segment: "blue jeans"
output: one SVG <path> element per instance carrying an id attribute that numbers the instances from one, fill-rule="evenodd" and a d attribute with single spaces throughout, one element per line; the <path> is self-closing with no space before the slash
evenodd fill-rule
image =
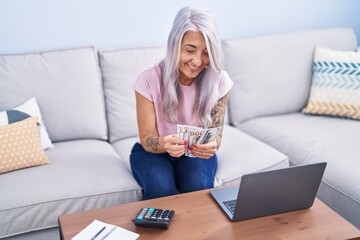
<path id="1" fill-rule="evenodd" d="M 205 189 L 213 187 L 214 179 L 217 167 L 217 156 L 215 155 L 208 159 L 196 158 L 188 157 L 184 155 L 178 158 L 170 156 L 168 153 L 156 154 L 148 152 L 143 148 L 141 144 L 136 143 L 131 150 L 130 161 L 132 171 L 135 178 L 143 190 L 144 195 L 144 199 L 149 199 L 177 194 L 177 189 L 182 193 Z"/>

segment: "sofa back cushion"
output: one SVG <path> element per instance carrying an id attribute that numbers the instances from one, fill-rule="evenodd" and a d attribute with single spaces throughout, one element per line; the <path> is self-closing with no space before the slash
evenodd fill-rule
<path id="1" fill-rule="evenodd" d="M 308 99 L 311 80 L 313 55 L 315 47 L 318 45 L 336 50 L 352 50 L 356 49 L 357 43 L 356 36 L 353 29 L 349 28 L 334 28 L 330 29 L 320 29 L 286 33 L 250 38 L 230 40 L 224 40 L 223 45 L 225 60 L 225 68 L 234 82 L 234 86 L 230 95 L 229 102 L 230 121 L 236 126 L 245 121 L 256 117 L 297 112 L 301 110 L 305 105 Z"/>
<path id="2" fill-rule="evenodd" d="M 131 87 L 141 72 L 147 68 L 154 65 L 159 61 L 165 57 L 165 48 L 161 47 L 156 48 L 146 48 L 130 49 L 108 50 L 99 52 L 100 58 L 100 63 L 103 79 L 107 115 L 109 127 L 109 138 L 110 142 L 114 142 L 118 140 L 139 135 L 138 134 L 136 112 L 136 104 L 134 91 Z"/>
<path id="3" fill-rule="evenodd" d="M 52 141 L 58 141 L 87 138 L 103 139 L 107 139 L 107 128 L 105 111 L 100 72 L 99 70 L 96 51 L 92 48 L 84 48 L 63 50 L 38 53 L 11 55 L 0 55 L 0 111 L 10 109 L 23 103 L 30 98 L 35 97 L 39 105 L 46 128 Z"/>

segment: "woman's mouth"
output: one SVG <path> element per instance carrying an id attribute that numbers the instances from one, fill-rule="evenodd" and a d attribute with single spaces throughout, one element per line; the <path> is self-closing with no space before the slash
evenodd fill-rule
<path id="1" fill-rule="evenodd" d="M 196 71 L 200 68 L 198 67 L 192 66 L 188 64 L 189 68 L 194 71 Z"/>

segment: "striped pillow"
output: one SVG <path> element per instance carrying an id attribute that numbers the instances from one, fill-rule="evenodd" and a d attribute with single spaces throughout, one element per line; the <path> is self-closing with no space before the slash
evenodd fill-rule
<path id="1" fill-rule="evenodd" d="M 313 73 L 312 84 L 310 92 L 310 96 L 306 107 L 301 111 L 304 113 L 342 117 L 360 120 L 360 52 L 342 51 L 336 51 L 317 47 L 315 51 L 313 66 Z"/>

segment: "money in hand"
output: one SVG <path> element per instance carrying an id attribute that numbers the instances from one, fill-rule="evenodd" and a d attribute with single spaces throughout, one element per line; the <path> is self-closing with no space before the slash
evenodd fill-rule
<path id="1" fill-rule="evenodd" d="M 190 149 L 189 147 L 195 144 L 205 144 L 209 142 L 210 140 L 215 139 L 216 135 L 220 132 L 221 128 L 222 127 L 218 127 L 205 129 L 198 127 L 186 125 L 177 125 L 177 133 L 179 138 L 185 140 L 188 142 L 186 152 L 185 150 L 185 155 L 191 157 L 196 157 L 196 156 L 192 154 Z"/>

